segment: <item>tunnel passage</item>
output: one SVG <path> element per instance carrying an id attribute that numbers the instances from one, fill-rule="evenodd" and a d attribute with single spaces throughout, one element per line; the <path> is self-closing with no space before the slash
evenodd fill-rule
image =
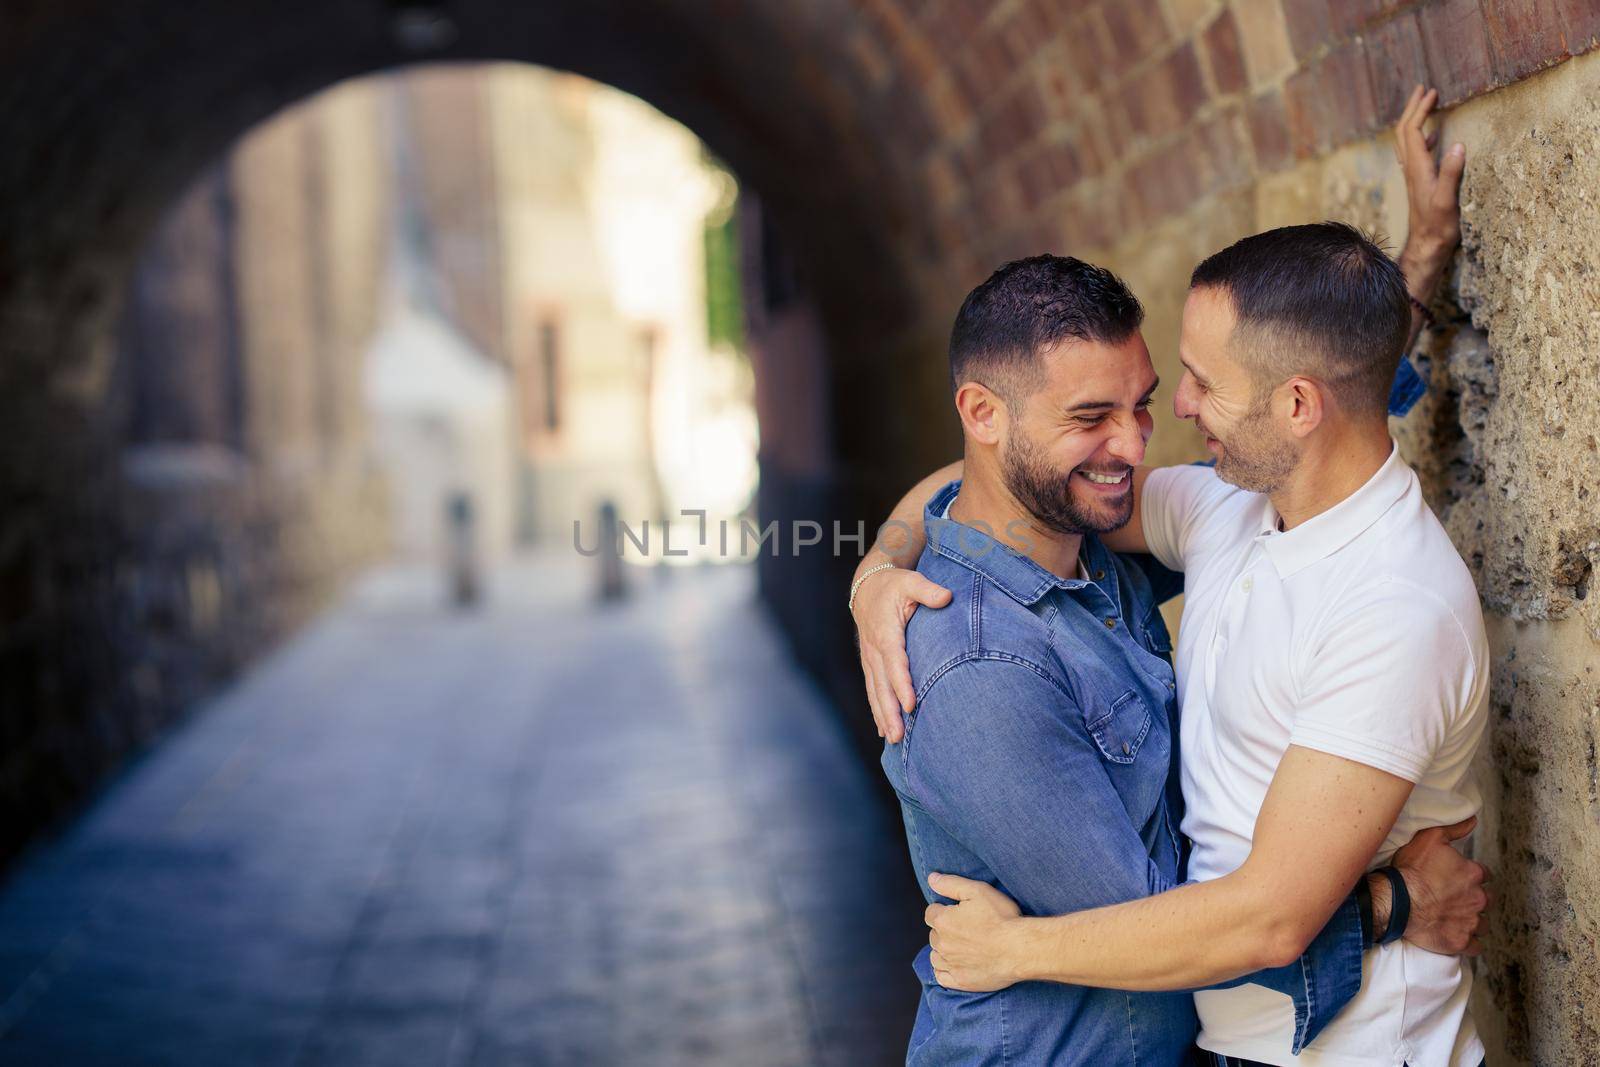
<path id="1" fill-rule="evenodd" d="M 0 166 L 0 415 L 8 429 L 0 473 L 1 678 L 8 712 L 0 793 L 13 812 L 0 853 L 10 853 L 164 722 L 184 693 L 142 698 L 137 664 L 142 638 L 128 603 L 137 556 L 163 550 L 140 540 L 148 518 L 126 501 L 111 439 L 114 333 L 135 259 L 169 204 L 246 130 L 297 100 L 351 76 L 419 61 L 513 59 L 571 70 L 635 93 L 695 130 L 752 191 L 747 258 L 754 259 L 751 338 L 760 364 L 764 337 L 773 373 L 761 375 L 763 521 L 829 520 L 878 509 L 912 459 L 863 414 L 886 389 L 894 349 L 926 314 L 901 232 L 922 212 L 923 190 L 902 164 L 908 128 L 860 106 L 868 76 L 820 8 L 772 3 L 709 8 L 697 3 L 397 4 L 366 0 L 341 4 L 233 4 L 179 13 L 164 5 L 69 4 L 6 15 L 0 119 L 17 149 Z M 853 689 L 847 636 L 814 592 L 842 585 L 853 561 L 817 555 L 763 560 L 764 593 L 786 621 L 808 663 Z M 189 597 L 194 575 L 179 575 L 175 597 Z"/>

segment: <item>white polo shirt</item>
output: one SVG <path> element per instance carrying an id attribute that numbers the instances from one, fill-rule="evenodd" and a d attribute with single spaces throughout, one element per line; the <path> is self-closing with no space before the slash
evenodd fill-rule
<path id="1" fill-rule="evenodd" d="M 1466 568 L 1396 449 L 1366 484 L 1335 507 L 1284 533 L 1268 497 L 1231 487 L 1206 466 L 1156 469 L 1143 484 L 1142 527 L 1151 552 L 1166 565 L 1185 571 L 1185 599 L 1175 663 L 1181 702 L 1181 772 L 1187 810 L 1182 826 L 1194 845 L 1188 876 L 1205 881 L 1236 870 L 1250 853 L 1255 822 L 1277 766 L 1291 744 L 1339 755 L 1417 783 L 1372 867 L 1380 866 L 1420 828 L 1457 822 L 1476 812 L 1481 802 L 1469 769 L 1485 728 L 1489 677 L 1487 645 L 1476 589 Z M 1484 1055 L 1467 1008 L 1472 972 L 1462 961 L 1399 942 L 1365 953 L 1361 991 L 1298 1057 L 1292 1056 L 1293 1010 L 1289 996 L 1255 985 L 1196 993 L 1201 1047 L 1231 1056 L 1302 1067 L 1475 1067 Z"/>

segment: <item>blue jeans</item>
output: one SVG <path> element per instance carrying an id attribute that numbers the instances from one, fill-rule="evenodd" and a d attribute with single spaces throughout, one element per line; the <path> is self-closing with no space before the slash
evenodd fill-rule
<path id="1" fill-rule="evenodd" d="M 1195 1060 L 1198 1067 L 1270 1067 L 1259 1062 L 1230 1057 L 1196 1048 Z M 1486 1067 L 1486 1060 L 1482 1060 L 1479 1067 Z"/>

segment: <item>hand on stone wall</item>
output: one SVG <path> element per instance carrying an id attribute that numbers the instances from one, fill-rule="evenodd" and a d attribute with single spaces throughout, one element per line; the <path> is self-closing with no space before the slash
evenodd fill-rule
<path id="1" fill-rule="evenodd" d="M 1459 143 L 1453 144 L 1436 165 L 1433 154 L 1438 132 L 1426 132 L 1426 123 L 1438 99 L 1438 91 L 1418 85 L 1414 88 L 1406 107 L 1394 128 L 1396 159 L 1403 169 L 1408 197 L 1408 233 L 1401 259 L 1436 263 L 1440 272 L 1460 237 L 1460 215 L 1458 194 L 1465 163 L 1465 146 Z M 1412 294 L 1425 302 L 1431 295 L 1431 285 L 1427 292 Z"/>

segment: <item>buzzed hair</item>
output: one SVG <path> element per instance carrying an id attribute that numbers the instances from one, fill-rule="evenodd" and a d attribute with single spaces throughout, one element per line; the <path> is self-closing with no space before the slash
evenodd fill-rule
<path id="1" fill-rule="evenodd" d="M 1070 340 L 1120 344 L 1140 328 L 1145 311 L 1126 285 L 1114 273 L 1072 257 L 1039 255 L 1006 263 L 967 295 L 956 318 L 948 348 L 952 391 L 969 381 L 976 381 L 992 389 L 1010 404 L 1016 404 L 1042 381 L 1040 355 L 1044 350 Z"/>
<path id="2" fill-rule="evenodd" d="M 1353 414 L 1382 416 L 1396 368 L 1410 334 L 1411 308 L 1403 272 L 1371 236 L 1348 224 L 1331 221 L 1274 229 L 1245 238 L 1203 260 L 1192 273 L 1191 287 L 1217 288 L 1230 296 L 1237 319 L 1231 343 L 1236 356 L 1256 374 L 1258 383 L 1270 389 L 1290 377 L 1303 375 L 1327 384 L 1340 405 Z"/>

